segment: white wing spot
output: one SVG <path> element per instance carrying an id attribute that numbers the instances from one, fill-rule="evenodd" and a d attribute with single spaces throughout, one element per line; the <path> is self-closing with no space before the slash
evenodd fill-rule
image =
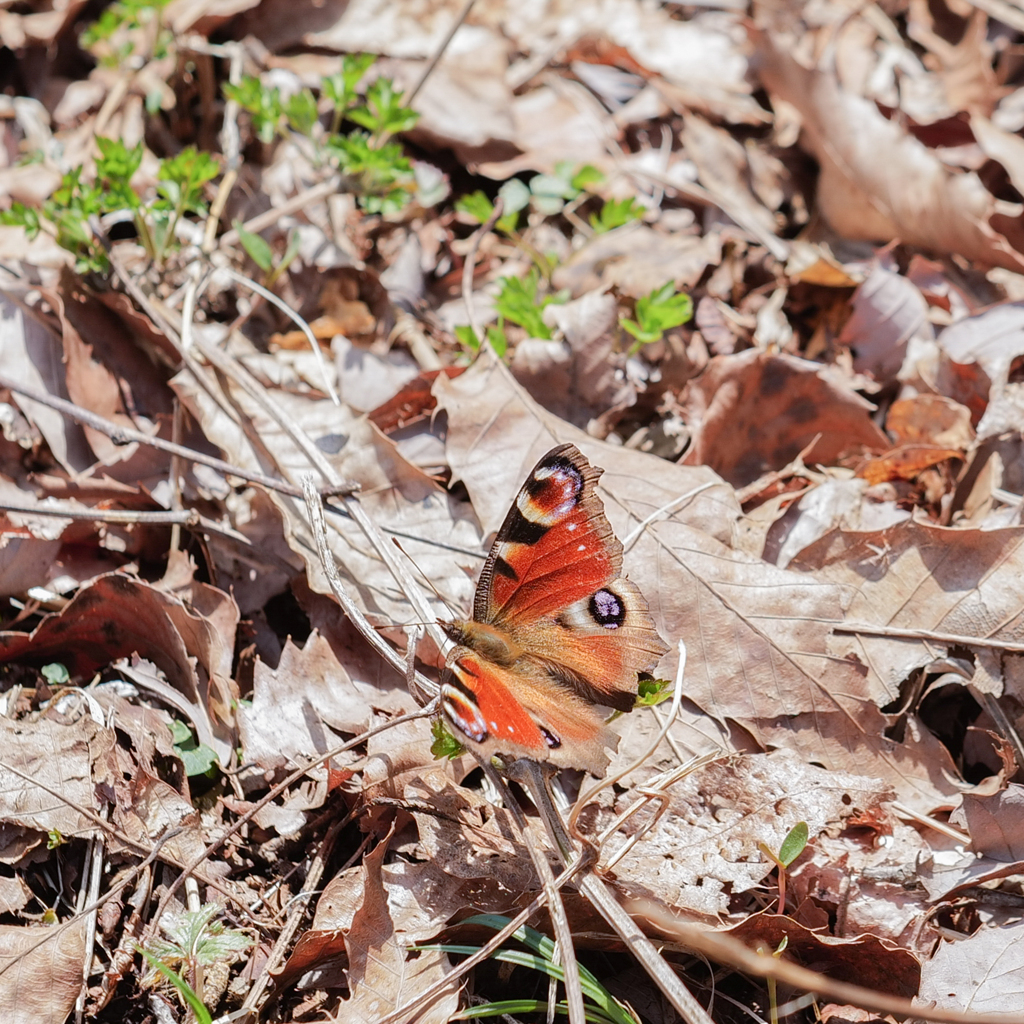
<path id="1" fill-rule="evenodd" d="M 577 529 L 578 524 L 574 522 L 567 523 L 567 529 L 571 532 Z"/>
<path id="2" fill-rule="evenodd" d="M 514 734 L 514 729 L 512 725 L 507 725 L 507 730 L 510 735 Z"/>
<path id="3" fill-rule="evenodd" d="M 491 731 L 493 732 L 498 730 L 498 726 L 496 722 L 492 720 L 489 724 L 490 726 Z"/>
<path id="4" fill-rule="evenodd" d="M 584 544 L 580 544 L 577 549 L 580 553 L 586 550 L 586 545 Z"/>

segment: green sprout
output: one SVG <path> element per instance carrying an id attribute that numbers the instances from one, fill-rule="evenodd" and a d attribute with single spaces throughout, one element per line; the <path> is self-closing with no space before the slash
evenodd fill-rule
<path id="1" fill-rule="evenodd" d="M 528 947 L 528 951 L 512 949 L 499 949 L 491 957 L 502 962 L 535 970 L 559 981 L 564 981 L 564 969 L 555 959 L 555 945 L 552 939 L 527 925 L 514 931 L 512 938 Z M 585 1003 L 587 1021 L 597 1024 L 636 1024 L 636 1019 L 627 1007 L 613 996 L 588 969 L 578 964 L 580 983 Z M 527 998 L 479 1004 L 453 1015 L 451 1020 L 472 1020 L 478 1018 L 523 1014 L 545 1014 L 549 1008 L 547 1002 Z M 501 915 L 481 914 L 466 919 L 463 924 L 477 924 L 499 931 L 509 923 L 509 919 Z M 433 950 L 459 955 L 471 955 L 479 951 L 477 947 L 466 945 L 445 944 L 434 946 L 417 947 L 423 950 Z M 568 1011 L 565 1001 L 555 1007 L 556 1012 L 565 1015 Z"/>
<path id="2" fill-rule="evenodd" d="M 687 322 L 692 317 L 693 305 L 690 296 L 684 293 L 676 293 L 674 282 L 670 281 L 648 295 L 637 300 L 635 310 L 636 320 L 620 317 L 620 325 L 637 340 L 630 349 L 630 354 L 634 354 L 643 345 L 660 340 L 665 331 Z"/>

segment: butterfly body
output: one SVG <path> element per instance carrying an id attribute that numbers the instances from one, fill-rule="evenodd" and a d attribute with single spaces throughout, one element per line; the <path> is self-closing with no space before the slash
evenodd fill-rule
<path id="1" fill-rule="evenodd" d="M 639 674 L 650 672 L 667 649 L 656 629 L 637 586 L 621 576 L 622 549 L 605 516 L 595 488 L 600 474 L 573 445 L 561 445 L 547 453 L 529 475 L 498 533 L 477 586 L 472 619 L 441 623 L 455 647 L 448 656 L 441 698 L 445 714 L 458 736 L 484 756 L 503 754 L 602 773 L 609 760 L 605 749 L 615 738 L 605 727 L 600 705 L 626 711 L 633 707 Z"/>

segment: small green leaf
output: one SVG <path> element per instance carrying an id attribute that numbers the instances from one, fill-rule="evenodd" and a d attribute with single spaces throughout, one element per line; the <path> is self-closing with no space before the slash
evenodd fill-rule
<path id="1" fill-rule="evenodd" d="M 544 323 L 542 313 L 549 304 L 565 301 L 560 295 L 548 295 L 538 299 L 539 273 L 534 267 L 525 278 L 507 277 L 501 279 L 501 290 L 495 301 L 495 308 L 501 318 L 508 320 L 524 328 L 531 337 L 548 340 L 552 337 L 551 329 Z"/>
<path id="2" fill-rule="evenodd" d="M 454 332 L 457 339 L 463 346 L 473 352 L 478 352 L 481 343 L 474 330 L 470 325 L 458 325 L 454 327 Z"/>
<path id="3" fill-rule="evenodd" d="M 452 759 L 464 753 L 465 748 L 450 731 L 442 719 L 437 719 L 432 724 L 433 741 L 431 747 L 431 753 L 435 759 L 447 758 Z"/>
<path id="4" fill-rule="evenodd" d="M 650 707 L 658 705 L 672 698 L 672 682 L 668 680 L 643 678 L 639 681 L 638 692 L 635 707 Z"/>
<path id="5" fill-rule="evenodd" d="M 690 296 L 684 293 L 676 293 L 674 282 L 670 281 L 636 302 L 636 321 L 620 317 L 620 325 L 638 340 L 631 353 L 642 345 L 658 341 L 667 330 L 685 323 L 692 317 L 693 305 Z"/>
<path id="6" fill-rule="evenodd" d="M 486 223 L 493 213 L 494 209 L 493 205 L 483 191 L 479 190 L 460 198 L 455 205 L 456 210 L 474 219 L 480 224 Z"/>
<path id="7" fill-rule="evenodd" d="M 781 844 L 778 854 L 778 860 L 783 866 L 788 868 L 800 855 L 806 847 L 809 835 L 808 824 L 801 820 L 791 829 Z"/>
<path id="8" fill-rule="evenodd" d="M 51 828 L 48 832 L 47 850 L 52 850 L 66 844 L 68 841 L 59 830 L 55 828 Z"/>
<path id="9" fill-rule="evenodd" d="M 309 135 L 318 120 L 317 100 L 308 88 L 290 96 L 284 106 L 284 112 L 289 124 L 293 130 L 303 135 Z"/>
<path id="10" fill-rule="evenodd" d="M 240 220 L 236 219 L 232 224 L 238 235 L 242 246 L 253 261 L 265 272 L 269 273 L 273 266 L 273 253 L 271 247 L 261 236 L 246 229 Z"/>
<path id="11" fill-rule="evenodd" d="M 51 663 L 42 667 L 40 671 L 42 675 L 51 686 L 58 686 L 66 684 L 70 681 L 70 677 L 67 667 L 61 663 Z"/>
<path id="12" fill-rule="evenodd" d="M 600 184 L 605 179 L 605 175 L 594 166 L 588 164 L 580 167 L 571 179 L 571 183 L 574 188 L 580 191 L 587 191 L 591 190 L 593 186 Z"/>
<path id="13" fill-rule="evenodd" d="M 632 221 L 643 217 L 645 211 L 643 207 L 636 203 L 632 196 L 621 200 L 610 199 L 605 202 L 599 214 L 591 214 L 590 223 L 595 232 L 599 234 L 610 231 Z"/>

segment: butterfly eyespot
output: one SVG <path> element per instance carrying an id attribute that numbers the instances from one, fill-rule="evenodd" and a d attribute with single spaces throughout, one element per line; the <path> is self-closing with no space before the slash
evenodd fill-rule
<path id="1" fill-rule="evenodd" d="M 626 617 L 626 608 L 622 601 L 615 593 L 608 589 L 600 589 L 593 594 L 589 602 L 589 611 L 591 616 L 596 623 L 609 629 L 616 629 L 623 625 Z"/>
<path id="2" fill-rule="evenodd" d="M 576 507 L 583 492 L 585 483 L 582 473 L 571 461 L 565 458 L 557 457 L 536 468 L 517 498 L 516 506 L 523 517 L 534 525 L 549 528 L 562 520 Z"/>
<path id="3" fill-rule="evenodd" d="M 472 741 L 482 743 L 487 739 L 489 734 L 485 723 L 481 716 L 477 707 L 458 690 L 449 685 L 442 687 L 442 706 L 445 713 L 454 726 Z"/>
<path id="4" fill-rule="evenodd" d="M 539 729 L 548 747 L 554 749 L 561 747 L 561 740 L 553 733 L 543 726 L 538 726 Z"/>

